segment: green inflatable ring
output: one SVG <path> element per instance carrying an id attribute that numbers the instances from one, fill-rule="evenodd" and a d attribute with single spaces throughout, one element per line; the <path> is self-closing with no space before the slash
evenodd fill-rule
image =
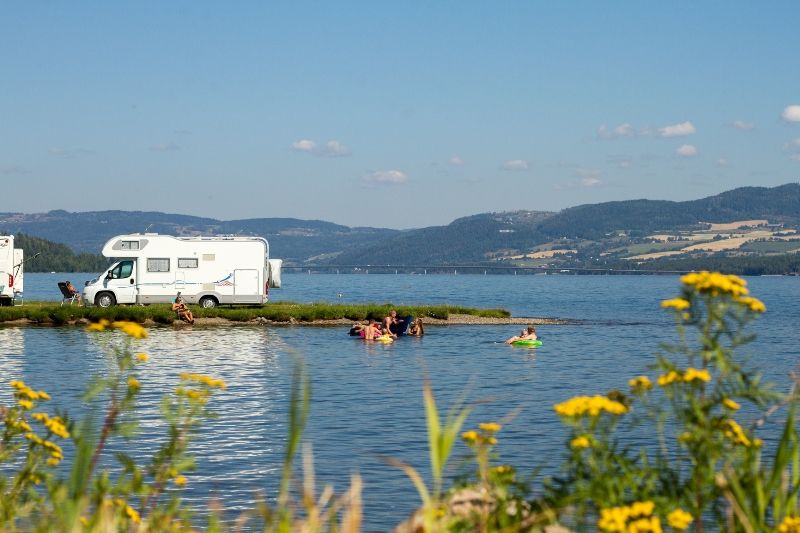
<path id="1" fill-rule="evenodd" d="M 520 340 L 512 341 L 511 345 L 526 346 L 540 346 L 543 344 L 541 340 L 537 339 L 532 340 L 522 339 L 524 340 Z"/>

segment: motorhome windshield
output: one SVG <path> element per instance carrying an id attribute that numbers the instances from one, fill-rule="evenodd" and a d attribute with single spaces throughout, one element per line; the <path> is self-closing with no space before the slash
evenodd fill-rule
<path id="1" fill-rule="evenodd" d="M 122 279 L 130 277 L 133 269 L 133 261 L 122 261 L 115 267 L 109 272 L 111 279 Z"/>

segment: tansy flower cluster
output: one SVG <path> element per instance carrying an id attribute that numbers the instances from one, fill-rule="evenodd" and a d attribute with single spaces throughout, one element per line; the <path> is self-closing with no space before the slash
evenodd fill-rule
<path id="1" fill-rule="evenodd" d="M 591 447 L 591 440 L 586 436 L 580 436 L 575 438 L 570 441 L 570 447 L 573 449 L 583 449 Z"/>
<path id="2" fill-rule="evenodd" d="M 146 329 L 138 323 L 129 321 L 117 321 L 111 322 L 106 319 L 102 319 L 97 322 L 90 324 L 87 328 L 88 331 L 103 331 L 109 327 L 120 330 L 131 337 L 136 338 L 146 338 L 148 334 Z"/>
<path id="3" fill-rule="evenodd" d="M 62 438 L 69 438 L 70 435 L 65 426 L 63 420 L 59 417 L 50 417 L 45 413 L 33 413 L 31 417 L 45 426 L 46 429 L 52 433 Z"/>
<path id="4" fill-rule="evenodd" d="M 747 447 L 760 447 L 762 443 L 761 439 L 755 438 L 751 440 L 745 433 L 742 427 L 734 420 L 729 419 L 724 421 L 723 434 L 729 439 L 735 443 Z"/>
<path id="5" fill-rule="evenodd" d="M 688 512 L 679 508 L 674 510 L 667 515 L 667 521 L 670 527 L 680 530 L 686 530 L 695 518 Z"/>
<path id="6" fill-rule="evenodd" d="M 33 444 L 42 447 L 50 453 L 50 458 L 47 459 L 47 464 L 51 466 L 57 466 L 63 458 L 63 451 L 58 445 L 51 441 L 43 439 L 31 431 L 25 434 L 25 438 Z"/>
<path id="7" fill-rule="evenodd" d="M 629 380 L 628 384 L 632 391 L 641 391 L 648 390 L 652 389 L 653 385 L 652 381 L 646 376 L 639 376 Z"/>
<path id="8" fill-rule="evenodd" d="M 684 382 L 689 383 L 693 381 L 699 381 L 708 382 L 712 379 L 709 371 L 705 369 L 695 369 L 690 367 L 685 372 L 681 373 L 677 371 L 671 371 L 663 375 L 658 377 L 657 382 L 659 386 L 665 386 L 677 382 Z"/>
<path id="9" fill-rule="evenodd" d="M 781 533 L 800 533 L 800 517 L 787 516 L 783 520 L 779 526 L 777 530 Z"/>
<path id="10" fill-rule="evenodd" d="M 205 385 L 211 388 L 216 388 L 223 389 L 227 388 L 225 382 L 221 379 L 212 378 L 204 375 L 184 372 L 180 374 L 181 380 L 193 382 Z"/>
<path id="11" fill-rule="evenodd" d="M 629 410 L 625 405 L 619 402 L 611 400 L 607 396 L 596 395 L 594 396 L 580 396 L 574 397 L 566 401 L 555 405 L 554 409 L 557 414 L 570 417 L 588 415 L 593 417 L 605 412 L 616 415 L 620 415 L 625 413 Z"/>
<path id="12" fill-rule="evenodd" d="M 35 391 L 26 385 L 23 381 L 18 380 L 14 380 L 10 382 L 11 387 L 15 389 L 14 396 L 16 399 L 19 406 L 25 410 L 31 410 L 34 406 L 34 402 L 40 400 L 50 400 L 50 396 L 44 391 Z"/>
<path id="13" fill-rule="evenodd" d="M 628 533 L 649 532 L 662 533 L 662 529 L 660 520 L 658 516 L 653 516 L 654 506 L 654 502 L 648 501 L 646 502 L 635 502 L 628 506 L 623 506 L 601 509 L 600 518 L 598 522 L 598 528 L 603 531 L 612 532 L 623 532 Z"/>
<path id="14" fill-rule="evenodd" d="M 680 280 L 683 284 L 692 288 L 699 293 L 706 294 L 716 297 L 722 294 L 727 294 L 736 297 L 744 296 L 748 294 L 748 290 L 746 287 L 746 281 L 739 277 L 734 275 L 727 275 L 715 272 L 710 272 L 704 271 L 690 273 L 682 276 Z"/>
<path id="15" fill-rule="evenodd" d="M 735 297 L 734 301 L 747 307 L 750 311 L 758 313 L 762 313 L 766 311 L 766 307 L 765 304 L 756 298 L 748 296 L 742 297 Z"/>
<path id="16" fill-rule="evenodd" d="M 469 445 L 485 445 L 483 444 L 493 445 L 497 444 L 497 440 L 494 435 L 502 429 L 502 425 L 492 422 L 490 423 L 483 423 L 479 424 L 479 431 L 470 430 L 462 433 L 462 439 Z"/>
<path id="17" fill-rule="evenodd" d="M 688 300 L 681 298 L 675 298 L 673 299 L 665 300 L 660 303 L 662 308 L 671 308 L 680 311 L 684 310 L 690 307 L 690 303 Z"/>

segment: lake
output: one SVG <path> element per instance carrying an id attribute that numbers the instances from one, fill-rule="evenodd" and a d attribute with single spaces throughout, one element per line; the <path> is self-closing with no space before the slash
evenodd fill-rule
<path id="1" fill-rule="evenodd" d="M 405 518 L 420 502 L 406 475 L 383 462 L 385 456 L 401 459 L 427 473 L 428 465 L 422 390 L 423 375 L 429 375 L 442 412 L 465 393 L 474 407 L 465 427 L 500 419 L 519 409 L 499 434 L 501 459 L 525 473 L 558 463 L 565 453 L 565 432 L 551 405 L 577 394 L 601 393 L 612 388 L 627 388 L 627 378 L 645 372 L 660 344 L 675 339 L 672 316 L 658 307 L 660 300 L 678 295 L 679 278 L 670 276 L 418 275 L 284 274 L 284 288 L 271 290 L 272 300 L 422 304 L 449 304 L 510 309 L 514 316 L 569 318 L 581 323 L 537 328 L 545 344 L 537 349 L 510 347 L 499 342 L 517 332 L 520 326 L 468 326 L 428 327 L 424 338 L 403 338 L 390 345 L 367 344 L 348 336 L 345 328 L 319 328 L 298 326 L 156 327 L 135 348 L 152 355 L 141 371 L 141 433 L 133 453 L 141 458 L 156 448 L 163 430 L 158 419 L 158 400 L 174 387 L 182 370 L 223 378 L 229 386 L 211 402 L 220 416 L 204 426 L 203 437 L 195 443 L 198 471 L 188 475 L 187 500 L 205 503 L 215 494 L 231 512 L 247 510 L 258 490 L 274 496 L 285 439 L 289 385 L 295 357 L 303 357 L 312 381 L 312 412 L 306 437 L 313 445 L 318 483 L 332 482 L 339 493 L 346 489 L 351 472 L 359 472 L 364 479 L 365 531 L 386 531 Z M 79 396 L 89 376 L 104 372 L 108 364 L 97 335 L 74 327 L 1 327 L 0 332 L 0 372 L 5 382 L 16 377 L 54 396 L 54 404 L 80 412 Z M 800 277 L 763 277 L 747 279 L 752 293 L 766 303 L 768 311 L 751 326 L 759 338 L 745 349 L 768 377 L 785 389 L 789 381 L 787 373 L 797 365 Z M 91 274 L 25 274 L 27 300 L 58 300 L 57 281 L 69 279 L 79 287 Z M 10 400 L 9 387 L 2 387 L 0 403 Z M 633 435 L 634 440 L 647 441 L 651 435 Z M 455 456 L 466 451 L 459 443 Z"/>

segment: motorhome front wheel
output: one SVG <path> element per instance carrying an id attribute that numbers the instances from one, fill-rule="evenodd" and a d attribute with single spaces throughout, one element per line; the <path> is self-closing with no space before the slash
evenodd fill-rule
<path id="1" fill-rule="evenodd" d="M 95 302 L 97 306 L 103 308 L 107 308 L 112 306 L 116 304 L 116 300 L 113 294 L 106 292 L 98 294 Z"/>

